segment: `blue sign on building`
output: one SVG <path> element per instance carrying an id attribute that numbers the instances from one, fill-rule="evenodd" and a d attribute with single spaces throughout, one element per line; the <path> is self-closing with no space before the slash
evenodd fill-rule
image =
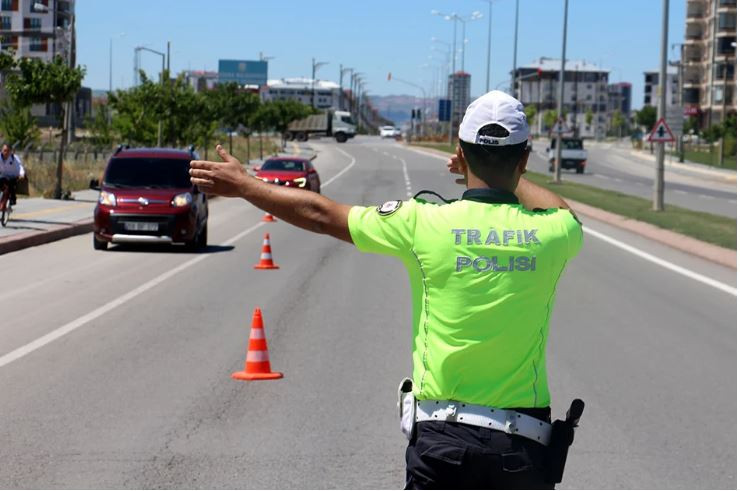
<path id="1" fill-rule="evenodd" d="M 235 82 L 241 85 L 263 85 L 267 83 L 267 61 L 229 60 L 219 60 L 219 83 Z"/>
<path id="2" fill-rule="evenodd" d="M 451 117 L 451 99 L 440 99 L 438 109 L 438 121 L 450 121 Z"/>

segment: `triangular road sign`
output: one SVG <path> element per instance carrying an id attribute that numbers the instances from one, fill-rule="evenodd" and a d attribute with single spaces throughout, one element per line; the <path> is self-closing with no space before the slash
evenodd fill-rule
<path id="1" fill-rule="evenodd" d="M 653 142 L 675 142 L 675 138 L 673 134 L 667 124 L 664 118 L 660 118 L 656 123 L 648 138 L 648 141 Z"/>

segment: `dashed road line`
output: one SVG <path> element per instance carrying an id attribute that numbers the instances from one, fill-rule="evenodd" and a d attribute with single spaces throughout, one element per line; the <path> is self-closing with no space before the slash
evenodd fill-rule
<path id="1" fill-rule="evenodd" d="M 173 276 L 214 255 L 200 255 L 160 275 L 132 290 L 116 298 L 96 309 L 16 349 L 0 357 L 0 368 L 5 366 L 37 350 L 70 333 L 122 305 L 162 283 Z M 232 245 L 242 238 L 263 226 L 265 222 L 260 222 L 241 232 L 225 242 L 224 245 Z M 354 166 L 357 161 L 354 157 L 342 150 L 337 148 L 339 152 L 350 158 L 351 162 L 337 174 L 322 185 L 327 186 Z"/>

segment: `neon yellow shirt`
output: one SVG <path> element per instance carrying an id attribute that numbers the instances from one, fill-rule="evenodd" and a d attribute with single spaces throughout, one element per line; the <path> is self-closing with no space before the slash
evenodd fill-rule
<path id="1" fill-rule="evenodd" d="M 353 207 L 348 215 L 351 238 L 359 250 L 399 257 L 407 268 L 411 282 L 413 321 L 413 370 L 414 392 L 418 399 L 452 400 L 500 408 L 543 408 L 550 404 L 545 357 L 549 321 L 555 298 L 556 285 L 567 263 L 581 248 L 583 238 L 580 224 L 568 210 L 556 209 L 530 211 L 522 207 L 512 193 L 497 190 L 476 189 L 466 191 L 462 200 L 443 205 L 432 204 L 419 199 L 388 202 L 378 207 Z"/>

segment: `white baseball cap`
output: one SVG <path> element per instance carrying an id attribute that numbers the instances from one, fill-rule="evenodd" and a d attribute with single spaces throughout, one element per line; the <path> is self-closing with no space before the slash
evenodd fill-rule
<path id="1" fill-rule="evenodd" d="M 522 103 L 513 97 L 501 91 L 495 90 L 487 93 L 472 102 L 467 108 L 460 125 L 458 135 L 459 139 L 468 143 L 495 146 L 514 145 L 527 141 L 529 134 L 529 127 Z M 483 127 L 496 123 L 510 132 L 508 137 L 496 137 L 478 134 Z"/>

